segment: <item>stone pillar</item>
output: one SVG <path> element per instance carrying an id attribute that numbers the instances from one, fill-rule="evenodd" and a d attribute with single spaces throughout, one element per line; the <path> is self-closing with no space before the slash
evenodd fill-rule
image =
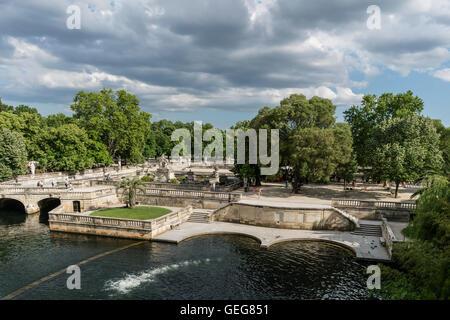
<path id="1" fill-rule="evenodd" d="M 34 214 L 40 212 L 40 209 L 37 203 L 27 203 L 23 205 L 26 207 L 25 208 L 25 212 L 30 215 L 30 214 Z"/>

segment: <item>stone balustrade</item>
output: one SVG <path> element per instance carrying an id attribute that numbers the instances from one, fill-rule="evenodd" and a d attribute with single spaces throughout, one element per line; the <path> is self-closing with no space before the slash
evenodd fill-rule
<path id="1" fill-rule="evenodd" d="M 155 219 L 145 221 L 141 220 L 101 217 L 79 214 L 65 213 L 64 208 L 61 206 L 49 213 L 49 220 L 50 230 L 63 232 L 87 234 L 108 236 L 134 239 L 149 240 L 158 235 L 188 220 L 192 212 L 192 207 L 188 207 Z"/>
<path id="2" fill-rule="evenodd" d="M 382 221 L 382 226 L 381 224 L 382 230 L 382 236 L 385 240 L 386 248 L 388 252 L 390 258 L 392 258 L 393 244 L 397 240 L 393 232 L 389 226 L 387 220 L 383 216 Z"/>
<path id="3" fill-rule="evenodd" d="M 413 210 L 416 208 L 416 204 L 411 202 L 402 202 L 380 201 L 369 201 L 365 200 L 345 199 L 332 199 L 332 206 L 345 207 L 368 207 L 389 208 L 404 209 L 409 210 Z"/>
<path id="4" fill-rule="evenodd" d="M 151 195 L 171 197 L 195 198 L 210 199 L 229 199 L 230 197 L 234 199 L 236 197 L 241 195 L 237 194 L 218 192 L 209 192 L 189 190 L 164 189 L 146 189 L 146 194 Z"/>
<path id="5" fill-rule="evenodd" d="M 396 220 L 405 222 L 409 221 L 410 215 L 416 208 L 416 203 L 412 202 L 375 201 L 350 199 L 349 199 L 332 199 L 331 206 L 344 209 L 347 213 L 351 214 L 360 219 L 368 219 L 379 220 L 383 217 L 387 217 L 391 220 Z"/>

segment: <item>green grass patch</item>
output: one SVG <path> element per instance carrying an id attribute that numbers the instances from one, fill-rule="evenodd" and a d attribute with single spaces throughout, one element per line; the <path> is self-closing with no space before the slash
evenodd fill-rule
<path id="1" fill-rule="evenodd" d="M 144 220 L 148 220 L 157 218 L 165 215 L 172 212 L 170 210 L 165 208 L 157 207 L 144 206 L 140 206 L 133 209 L 129 208 L 116 208 L 104 209 L 91 213 L 90 216 L 106 217 L 117 218 L 129 219 Z"/>

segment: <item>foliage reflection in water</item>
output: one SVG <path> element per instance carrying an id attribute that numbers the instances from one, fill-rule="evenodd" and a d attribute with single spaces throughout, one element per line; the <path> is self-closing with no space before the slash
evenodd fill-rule
<path id="1" fill-rule="evenodd" d="M 81 290 L 68 290 L 66 286 L 67 274 L 63 274 L 21 295 L 16 299 L 363 299 L 367 299 L 365 265 L 357 261 L 348 250 L 321 242 L 291 242 L 278 244 L 264 250 L 254 239 L 232 235 L 217 235 L 195 238 L 176 245 L 150 242 L 98 259 L 81 267 Z M 47 226 L 38 222 L 30 223 L 28 218 L 24 221 L 2 212 L 3 217 L 0 221 L 0 272 L 3 284 L 0 290 L 0 297 L 7 294 L 60 269 L 100 253 L 126 245 L 134 241 L 55 233 L 50 233 Z"/>

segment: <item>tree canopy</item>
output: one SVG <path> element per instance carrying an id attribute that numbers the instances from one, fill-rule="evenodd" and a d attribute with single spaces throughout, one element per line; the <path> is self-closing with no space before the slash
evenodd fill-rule
<path id="1" fill-rule="evenodd" d="M 110 89 L 103 89 L 99 93 L 91 92 L 87 93 L 83 91 L 78 92 L 75 97 L 71 108 L 74 112 L 74 118 L 80 120 L 80 125 L 85 128 L 90 138 L 95 141 L 101 142 L 106 145 L 107 149 L 113 158 L 125 159 L 132 163 L 138 163 L 143 162 L 144 158 L 143 153 L 143 147 L 150 130 L 150 114 L 140 110 L 139 101 L 137 97 L 122 90 L 114 92 Z"/>
<path id="2" fill-rule="evenodd" d="M 0 181 L 10 179 L 17 176 L 25 173 L 26 169 L 27 156 L 25 140 L 19 133 L 10 130 L 2 127 L 0 130 Z"/>
<path id="3" fill-rule="evenodd" d="M 313 182 L 320 181 L 324 182 L 329 181 L 331 176 L 335 174 L 338 167 L 345 166 L 352 160 L 352 138 L 350 129 L 347 124 L 335 124 L 335 113 L 336 107 L 329 99 L 314 97 L 308 100 L 304 95 L 293 94 L 288 98 L 282 100 L 276 108 L 265 107 L 260 110 L 257 115 L 248 125 L 253 129 L 280 129 L 280 164 L 292 167 L 296 182 L 309 181 Z"/>
<path id="4" fill-rule="evenodd" d="M 430 119 L 422 116 L 415 115 L 412 115 L 401 118 L 394 118 L 385 120 L 375 127 L 374 133 L 370 140 L 373 160 L 374 170 L 382 178 L 396 183 L 396 187 L 395 196 L 397 196 L 398 187 L 401 182 L 406 181 L 415 181 L 425 174 L 427 170 L 434 169 L 440 169 L 443 164 L 442 154 L 439 148 L 439 137 Z"/>
<path id="5" fill-rule="evenodd" d="M 412 91 L 408 91 L 405 93 L 400 93 L 395 95 L 391 93 L 384 93 L 379 96 L 373 95 L 364 95 L 360 106 L 353 106 L 344 112 L 345 119 L 351 128 L 354 144 L 353 144 L 358 164 L 364 167 L 368 167 L 372 166 L 372 150 L 370 150 L 370 139 L 373 135 L 376 125 L 386 120 L 393 118 L 399 118 L 410 115 L 422 113 L 423 107 L 423 100 L 416 96 L 415 97 Z"/>

